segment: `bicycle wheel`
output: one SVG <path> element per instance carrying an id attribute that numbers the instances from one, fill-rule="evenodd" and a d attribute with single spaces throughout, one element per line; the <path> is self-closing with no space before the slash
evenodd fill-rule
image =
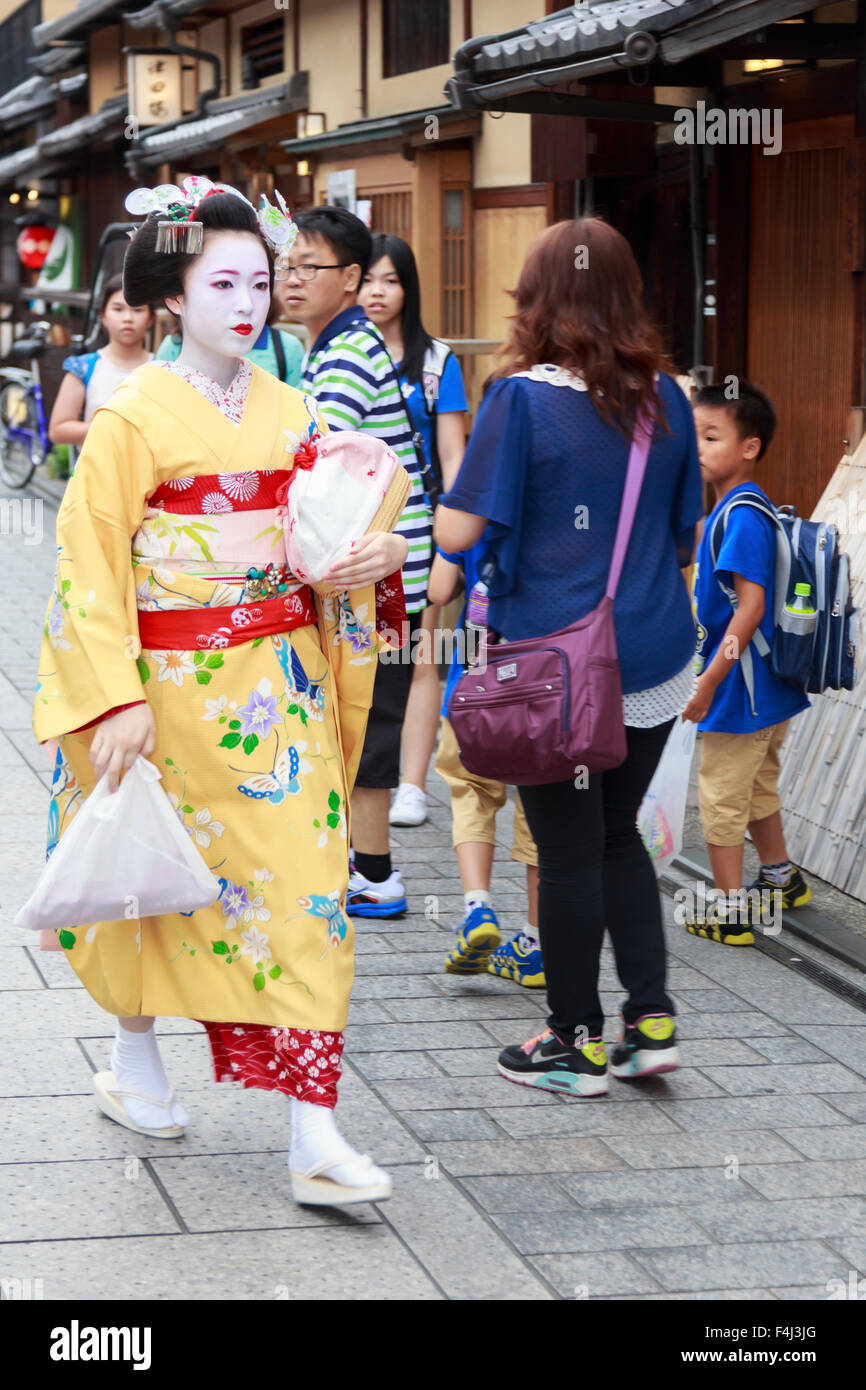
<path id="1" fill-rule="evenodd" d="M 16 383 L 7 383 L 0 390 L 0 476 L 7 485 L 16 489 L 24 487 L 30 479 L 36 467 L 45 458 L 45 447 L 41 436 L 35 401 L 26 389 Z"/>

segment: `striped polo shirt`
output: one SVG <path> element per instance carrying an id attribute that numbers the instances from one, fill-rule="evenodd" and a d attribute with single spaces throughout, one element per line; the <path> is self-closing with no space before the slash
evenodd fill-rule
<path id="1" fill-rule="evenodd" d="M 410 477 L 411 491 L 394 531 L 406 537 L 410 549 L 402 572 L 407 612 L 417 612 L 427 606 L 426 592 L 432 556 L 432 516 L 420 476 L 413 438 L 398 379 L 380 333 L 367 318 L 361 306 L 353 306 L 339 313 L 318 336 L 304 362 L 302 388 L 313 394 L 331 430 L 352 430 L 369 432 L 391 447 Z"/>

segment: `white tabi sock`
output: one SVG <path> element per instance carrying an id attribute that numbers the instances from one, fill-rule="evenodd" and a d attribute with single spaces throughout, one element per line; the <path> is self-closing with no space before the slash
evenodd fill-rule
<path id="1" fill-rule="evenodd" d="M 305 1176 L 326 1160 L 331 1160 L 326 1168 L 319 1170 L 314 1176 L 326 1178 L 347 1187 L 364 1187 L 371 1183 L 385 1181 L 387 1175 L 363 1161 L 363 1157 L 344 1140 L 337 1129 L 333 1109 L 290 1097 L 291 1123 L 291 1145 L 287 1165 L 292 1172 Z"/>
<path id="2" fill-rule="evenodd" d="M 153 1025 L 147 1032 L 139 1033 L 126 1030 L 117 1020 L 116 1036 L 111 1056 L 111 1069 L 119 1086 L 151 1096 L 158 1100 L 167 1099 L 171 1088 L 162 1063 Z M 173 1101 L 170 1110 L 128 1097 L 118 1097 L 132 1122 L 145 1128 L 160 1129 L 172 1124 L 189 1125 L 190 1117 L 177 1100 Z"/>

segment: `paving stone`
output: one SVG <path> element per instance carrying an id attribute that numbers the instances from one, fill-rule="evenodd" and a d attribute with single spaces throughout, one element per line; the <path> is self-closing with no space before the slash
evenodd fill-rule
<path id="1" fill-rule="evenodd" d="M 413 953 L 361 956 L 356 962 L 356 977 L 371 974 L 389 974 L 394 975 L 426 973 L 442 968 L 442 953 L 414 952 Z"/>
<path id="2" fill-rule="evenodd" d="M 866 1127 L 853 1125 L 839 1125 L 826 1128 L 792 1128 L 780 1130 L 780 1137 L 806 1157 L 812 1159 L 849 1159 L 866 1158 Z M 757 1162 L 766 1162 L 764 1158 L 758 1158 Z"/>
<path id="3" fill-rule="evenodd" d="M 368 1081 L 399 1079 L 423 1079 L 432 1077 L 441 1078 L 443 1071 L 425 1052 L 401 1049 L 397 1051 L 387 1051 L 359 1053 L 353 1050 L 351 1056 L 344 1054 L 344 1065 L 349 1064 Z"/>
<path id="4" fill-rule="evenodd" d="M 772 1095 L 768 1096 L 750 1096 L 725 1099 L 683 1101 L 674 1105 L 659 1101 L 660 1110 L 675 1120 L 680 1127 L 687 1130 L 736 1129 L 774 1129 L 787 1126 L 838 1124 L 835 1112 L 827 1103 L 817 1097 Z"/>
<path id="5" fill-rule="evenodd" d="M 446 1295 L 453 1299 L 516 1301 L 550 1299 L 550 1293 L 522 1259 L 513 1252 L 497 1232 L 441 1170 L 437 1179 L 430 1181 L 418 1167 L 393 1169 L 394 1193 L 387 1205 L 387 1219 Z"/>
<path id="6" fill-rule="evenodd" d="M 796 1032 L 816 1045 L 826 1054 L 833 1057 L 859 1075 L 866 1077 L 866 1015 L 860 1015 L 864 1022 L 858 1026 L 824 1026 L 816 1024 L 796 1024 Z"/>
<path id="7" fill-rule="evenodd" d="M 495 1049 L 486 1033 L 476 1022 L 428 1022 L 410 1026 L 390 1020 L 382 1023 L 367 1023 L 350 1021 L 347 1038 L 351 1052 L 426 1050 L 430 1048 L 475 1048 L 485 1050 L 488 1059 L 487 1072 L 495 1071 Z"/>
<path id="8" fill-rule="evenodd" d="M 54 989 L 83 989 L 84 987 L 69 962 L 67 953 L 62 950 L 50 950 L 44 951 L 37 945 L 31 945 L 26 950 L 33 969 L 43 988 Z M 0 951 L 0 961 L 4 954 Z"/>
<path id="9" fill-rule="evenodd" d="M 716 988 L 706 988 L 690 989 L 680 990 L 678 997 L 678 1003 L 687 1003 L 692 1008 L 701 1011 L 720 1013 L 742 1012 L 747 1005 L 743 999 L 728 990 Z"/>
<path id="10" fill-rule="evenodd" d="M 152 1166 L 185 1226 L 193 1233 L 224 1231 L 272 1231 L 284 1228 L 327 1226 L 376 1222 L 381 1220 L 375 1206 L 360 1204 L 349 1214 L 334 1210 L 298 1206 L 294 1200 L 283 1155 L 246 1152 L 239 1163 L 237 1154 L 154 1158 Z"/>
<path id="11" fill-rule="evenodd" d="M 356 1000 L 352 999 L 350 1003 L 349 1014 L 349 1028 L 362 1025 L 387 1024 L 394 1023 L 388 1010 L 376 1001 L 360 999 Z"/>
<path id="12" fill-rule="evenodd" d="M 49 1096 L 79 1094 L 92 1094 L 92 1072 L 83 1053 L 73 1039 L 59 1036 L 53 1040 L 46 1038 L 5 1038 L 2 1042 L 3 1065 L 0 1069 L 0 1096 Z"/>
<path id="13" fill-rule="evenodd" d="M 758 1198 L 737 1203 L 708 1203 L 688 1204 L 682 1209 L 705 1230 L 712 1241 L 721 1244 L 762 1240 L 778 1240 L 808 1238 L 824 1238 L 851 1235 L 866 1237 L 866 1201 L 855 1197 L 823 1199 L 811 1197 L 807 1199 L 769 1201 Z"/>
<path id="14" fill-rule="evenodd" d="M 589 1209 L 632 1207 L 676 1206 L 705 1201 L 713 1201 L 736 1204 L 754 1196 L 742 1183 L 727 1179 L 722 1165 L 711 1168 L 681 1169 L 674 1171 L 599 1173 L 565 1177 L 561 1179 L 564 1189 L 583 1206 Z"/>
<path id="15" fill-rule="evenodd" d="M 405 1023 L 446 1020 L 498 1020 L 526 1017 L 528 1012 L 525 994 L 519 997 L 503 994 L 491 997 L 486 995 L 469 998 L 416 999 L 404 1001 L 398 999 L 388 1003 L 389 1010 L 395 1018 Z"/>
<path id="16" fill-rule="evenodd" d="M 432 1051 L 430 1055 L 444 1073 L 450 1076 L 485 1076 L 498 1075 L 496 1068 L 496 1060 L 499 1048 L 488 1036 L 485 1047 L 474 1047 L 470 1049 L 457 1049 Z"/>
<path id="17" fill-rule="evenodd" d="M 390 998 L 427 997 L 438 997 L 439 992 L 431 977 L 424 975 L 377 976 L 369 975 L 355 978 L 352 990 L 352 1002 L 364 1000 L 386 1000 Z"/>
<path id="18" fill-rule="evenodd" d="M 866 1092 L 866 1084 L 846 1068 L 830 1062 L 819 1064 L 769 1064 L 744 1068 L 732 1067 L 706 1067 L 706 1074 L 731 1095 L 760 1095 L 818 1093 L 822 1095 L 834 1092 L 850 1093 L 861 1088 Z"/>
<path id="19" fill-rule="evenodd" d="M 658 1290 L 658 1284 L 646 1270 L 637 1266 L 629 1256 L 619 1253 L 603 1252 L 589 1255 L 544 1255 L 532 1257 L 531 1263 L 557 1290 L 563 1298 L 579 1300 L 621 1296 L 630 1293 L 652 1293 Z"/>
<path id="20" fill-rule="evenodd" d="M 356 956 L 373 955 L 388 955 L 393 948 L 379 934 L 370 934 L 357 934 L 354 947 Z"/>
<path id="21" fill-rule="evenodd" d="M 407 1081 L 388 1081 L 379 1083 L 377 1089 L 388 1105 L 398 1111 L 405 1109 L 468 1109 L 483 1108 L 490 1105 L 523 1107 L 555 1106 L 559 1098 L 551 1092 L 529 1087 L 513 1085 L 496 1075 L 485 1077 L 443 1078 L 428 1081 L 422 1089 Z"/>
<path id="22" fill-rule="evenodd" d="M 518 1139 L 566 1135 L 592 1136 L 661 1134 L 671 1136 L 682 1134 L 676 1124 L 654 1105 L 638 1106 L 608 1100 L 561 1102 L 558 1106 L 542 1109 L 534 1108 L 520 1109 L 488 1107 L 488 1113 L 506 1132 Z"/>
<path id="23" fill-rule="evenodd" d="M 684 1066 L 674 1073 L 644 1078 L 640 1080 L 624 1081 L 610 1076 L 610 1096 L 617 1102 L 649 1102 L 663 1100 L 672 1101 L 723 1095 L 723 1090 L 705 1072 L 690 1066 Z M 687 1049 L 681 1049 L 682 1060 L 691 1061 Z"/>
<path id="24" fill-rule="evenodd" d="M 845 1288 L 837 1287 L 827 1290 L 828 1296 L 833 1294 L 838 1302 L 843 1298 L 852 1298 L 855 1287 L 857 1300 L 862 1301 L 866 1295 L 866 1242 L 861 1235 L 848 1237 L 832 1237 L 829 1242 L 848 1264 L 848 1274 L 844 1281 Z M 854 1280 L 851 1276 L 852 1271 L 858 1277 Z"/>
<path id="25" fill-rule="evenodd" d="M 471 1175 L 485 1176 L 525 1174 L 531 1179 L 541 1173 L 567 1173 L 621 1169 L 625 1165 L 600 1140 L 572 1137 L 519 1140 L 501 1139 L 493 1141 L 439 1142 L 430 1141 L 430 1151 L 436 1155 L 445 1168 L 456 1177 Z"/>
<path id="26" fill-rule="evenodd" d="M 787 1064 L 814 1063 L 826 1063 L 829 1059 L 829 1053 L 822 1051 L 803 1038 L 791 1035 L 777 1037 L 747 1038 L 743 1040 L 744 1044 L 770 1062 Z"/>
<path id="27" fill-rule="evenodd" d="M 273 1232 L 266 1230 L 210 1235 L 156 1236 L 134 1239 L 51 1241 L 39 1244 L 14 1244 L 3 1247 L 4 1269 L 19 1277 L 43 1277 L 45 1298 L 69 1301 L 80 1300 L 82 1287 L 90 1300 L 116 1299 L 121 1289 L 128 1300 L 212 1301 L 216 1294 L 261 1305 L 271 1301 L 328 1301 L 339 1287 L 341 1301 L 442 1299 L 442 1294 L 391 1230 L 380 1223 Z"/>
<path id="28" fill-rule="evenodd" d="M 785 1284 L 793 1286 L 838 1277 L 844 1272 L 842 1258 L 817 1241 L 745 1242 L 723 1248 L 716 1246 L 687 1249 L 682 1248 L 633 1251 L 633 1259 L 656 1278 L 667 1290 L 706 1289 L 738 1285 L 744 1292 L 753 1286 L 762 1287 Z"/>
<path id="29" fill-rule="evenodd" d="M 481 1112 L 468 1110 L 439 1110 L 427 1111 L 403 1111 L 400 1118 L 422 1141 L 477 1140 L 502 1138 L 501 1132 L 492 1121 Z"/>
<path id="30" fill-rule="evenodd" d="M 186 1097 L 190 1090 L 205 1090 L 213 1088 L 221 1092 L 233 1089 L 229 1083 L 215 1085 L 211 1050 L 204 1030 L 200 1028 L 194 1033 L 164 1036 L 159 1038 L 159 1049 L 167 1075 L 178 1094 Z M 81 1044 L 95 1071 L 109 1069 L 113 1035 L 111 1039 L 101 1038 L 84 1040 Z"/>
<path id="31" fill-rule="evenodd" d="M 793 1287 L 778 1287 L 771 1290 L 774 1298 L 783 1301 L 797 1301 L 812 1302 L 829 1300 L 834 1284 L 839 1282 L 836 1280 L 828 1280 L 824 1285 Z M 751 1289 L 748 1296 L 752 1297 Z"/>
<path id="32" fill-rule="evenodd" d="M 408 931 L 403 933 L 391 932 L 385 938 L 389 948 L 405 954 L 419 951 L 428 952 L 441 952 L 440 961 L 444 962 L 445 955 L 450 949 L 454 941 L 453 933 L 446 929 L 430 931 Z"/>
<path id="33" fill-rule="evenodd" d="M 677 1018 L 678 1040 L 714 1038 L 726 1039 L 775 1035 L 788 1035 L 788 1029 L 780 1022 L 757 1011 L 739 1012 L 694 1012 L 680 1013 Z"/>
<path id="34" fill-rule="evenodd" d="M 178 1231 L 177 1223 L 145 1168 L 137 1166 L 135 1179 L 129 1180 L 125 1160 L 0 1164 L 0 1207 L 4 1214 L 4 1234 L 7 1241 L 33 1241 L 141 1234 Z"/>
<path id="35" fill-rule="evenodd" d="M 705 1069 L 711 1066 L 723 1067 L 743 1066 L 763 1063 L 765 1059 L 755 1050 L 744 1042 L 737 1039 L 689 1039 L 686 1044 L 679 1038 L 681 1061 L 687 1066 Z M 619 1034 L 611 1031 L 607 1039 L 609 1045 L 618 1040 Z"/>
<path id="36" fill-rule="evenodd" d="M 568 1196 L 558 1181 L 548 1176 L 538 1174 L 530 1181 L 523 1177 L 467 1177 L 462 1180 L 462 1187 L 488 1212 L 495 1215 L 507 1213 L 576 1213 L 578 1209 L 575 1202 Z M 543 1250 L 554 1250 L 556 1246 L 543 1245 L 536 1248 Z M 520 1249 L 528 1249 L 515 1241 Z M 505 1231 L 512 1240 L 511 1232 Z"/>
<path id="37" fill-rule="evenodd" d="M 634 1169 L 657 1169 L 710 1167 L 725 1167 L 733 1156 L 741 1164 L 751 1162 L 763 1163 L 798 1162 L 799 1156 L 796 1148 L 791 1148 L 790 1134 L 822 1134 L 829 1131 L 805 1129 L 796 1131 L 785 1130 L 779 1135 L 768 1132 L 737 1131 L 721 1134 L 714 1130 L 704 1133 L 605 1135 L 606 1144 Z"/>
<path id="38" fill-rule="evenodd" d="M 861 1093 L 853 1093 L 839 1094 L 835 1093 L 828 1098 L 828 1104 L 857 1123 L 866 1123 L 866 1096 Z M 836 1119 L 833 1123 L 840 1123 Z"/>
<path id="39" fill-rule="evenodd" d="M 765 1289 L 749 1289 L 746 1294 L 741 1288 L 729 1290 L 700 1290 L 685 1292 L 666 1292 L 661 1294 L 621 1295 L 621 1301 L 649 1302 L 658 1301 L 742 1301 L 746 1299 L 750 1302 L 755 1300 L 768 1301 L 776 1301 L 777 1294 Z"/>
<path id="40" fill-rule="evenodd" d="M 807 1192 L 814 1198 L 825 1196 L 866 1195 L 866 1159 L 838 1161 L 824 1160 L 779 1166 L 747 1164 L 743 1167 L 742 1174 L 754 1188 L 773 1199 L 796 1198 Z"/>
<path id="41" fill-rule="evenodd" d="M 629 1251 L 637 1247 L 650 1247 L 664 1243 L 671 1247 L 710 1244 L 710 1238 L 686 1213 L 667 1208 L 654 1211 L 589 1213 L 572 1211 L 533 1212 L 531 1208 L 522 1212 L 499 1212 L 494 1217 L 497 1224 L 521 1253 L 528 1254 L 622 1250 Z"/>
<path id="42" fill-rule="evenodd" d="M 40 990 L 46 988 L 36 971 L 25 947 L 15 947 L 0 952 L 0 991 Z"/>

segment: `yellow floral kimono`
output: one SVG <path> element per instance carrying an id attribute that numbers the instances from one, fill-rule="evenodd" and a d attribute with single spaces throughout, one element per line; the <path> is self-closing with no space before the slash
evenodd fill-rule
<path id="1" fill-rule="evenodd" d="M 358 761 L 372 692 L 377 653 L 374 586 L 314 600 L 317 623 L 257 638 L 251 617 L 248 638 L 233 646 L 205 634 L 187 650 L 153 650 L 139 645 L 139 614 L 220 608 L 241 623 L 256 611 L 248 591 L 247 570 L 285 562 L 284 535 L 274 503 L 275 486 L 288 478 L 298 444 L 328 427 L 317 418 L 314 400 L 253 367 L 240 426 L 172 371 L 149 364 L 135 371 L 96 415 L 59 513 L 57 580 L 45 627 L 33 724 L 38 740 L 60 739 L 49 828 L 49 852 L 95 784 L 88 752 L 96 721 L 107 712 L 146 698 L 156 719 L 157 739 L 152 757 L 178 817 L 222 887 L 216 904 L 196 913 L 104 922 L 59 933 L 69 960 L 94 1000 L 116 1016 L 159 1015 L 330 1032 L 344 1028 L 353 976 L 353 927 L 344 910 L 348 876 L 348 801 Z M 387 530 L 397 521 L 409 486 L 401 468 L 386 495 Z M 310 593 L 291 575 L 287 594 Z"/>

